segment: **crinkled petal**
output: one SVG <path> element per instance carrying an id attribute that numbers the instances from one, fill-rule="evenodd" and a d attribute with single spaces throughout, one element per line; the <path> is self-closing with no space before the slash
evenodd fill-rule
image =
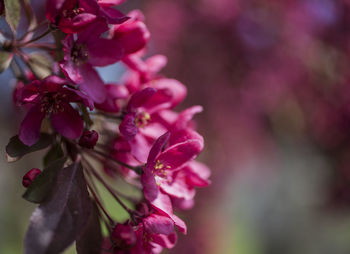
<path id="1" fill-rule="evenodd" d="M 60 105 L 62 109 L 55 113 L 51 113 L 51 120 L 53 128 L 59 133 L 63 136 L 69 139 L 75 139 L 81 136 L 81 135 L 83 131 L 84 124 L 83 126 L 83 121 L 79 114 L 70 104 L 66 103 L 63 103 Z"/>
<path id="2" fill-rule="evenodd" d="M 30 108 L 30 109 L 21 124 L 19 134 L 19 138 L 25 145 L 30 146 L 31 146 L 37 142 L 40 136 L 40 131 L 42 120 L 43 120 L 45 116 L 45 112 L 41 112 L 41 104 L 37 104 Z"/>
<path id="3" fill-rule="evenodd" d="M 126 114 L 123 119 L 123 120 L 119 126 L 120 133 L 124 136 L 126 140 L 130 140 L 134 138 L 137 133 L 137 127 L 135 123 L 135 115 L 131 113 L 132 114 Z"/>
<path id="4" fill-rule="evenodd" d="M 204 140 L 202 136 L 197 132 L 191 129 L 179 129 L 181 130 L 173 131 L 171 132 L 171 136 L 169 140 L 169 144 L 172 145 L 179 143 L 184 142 L 191 139 L 197 139 L 204 143 Z"/>
<path id="5" fill-rule="evenodd" d="M 153 242 L 165 248 L 171 249 L 172 248 L 175 246 L 177 240 L 177 236 L 175 232 L 171 233 L 173 234 L 167 235 L 162 235 L 160 234 L 156 235 L 152 235 Z"/>
<path id="6" fill-rule="evenodd" d="M 193 106 L 183 111 L 179 114 L 178 118 L 175 123 L 173 127 L 173 129 L 182 129 L 187 128 L 189 123 L 192 119 L 194 115 L 203 111 L 203 107 L 198 105 L 197 106 Z"/>
<path id="7" fill-rule="evenodd" d="M 152 214 L 144 219 L 143 220 L 144 228 L 148 233 L 155 234 L 161 234 L 168 235 L 174 232 L 174 222 L 168 217 L 156 214 Z"/>
<path id="8" fill-rule="evenodd" d="M 154 176 L 151 171 L 146 168 L 145 168 L 143 173 L 141 176 L 141 181 L 143 188 L 143 192 L 146 199 L 151 202 L 156 199 L 159 193 L 159 189 L 156 183 Z"/>
<path id="9" fill-rule="evenodd" d="M 160 153 L 168 141 L 170 135 L 169 131 L 158 138 L 153 145 L 150 151 L 149 155 L 147 159 L 147 166 L 153 168 L 156 158 Z"/>
<path id="10" fill-rule="evenodd" d="M 169 170 L 175 170 L 180 168 L 192 160 L 202 151 L 203 147 L 203 142 L 200 140 L 196 139 L 192 139 L 181 143 L 176 144 L 168 148 L 157 157 L 156 160 L 163 164 L 166 169 Z"/>
<path id="11" fill-rule="evenodd" d="M 162 214 L 162 213 L 167 215 L 168 216 L 173 220 L 179 231 L 185 234 L 187 233 L 187 229 L 186 225 L 180 218 L 173 214 L 173 210 L 169 196 L 159 191 L 157 198 L 152 201 L 151 202 L 152 207 L 154 208 Z"/>
<path id="12" fill-rule="evenodd" d="M 148 141 L 145 136 L 139 133 L 137 134 L 136 134 L 134 138 L 131 140 L 129 142 L 131 149 L 131 153 L 138 161 L 142 163 L 146 163 L 152 144 L 153 143 L 148 142 Z"/>
<path id="13" fill-rule="evenodd" d="M 93 14 L 89 13 L 82 13 L 72 18 L 74 19 L 61 19 L 58 25 L 59 28 L 64 32 L 69 34 L 82 32 L 85 29 L 93 22 L 97 19 L 97 16 Z"/>
<path id="14" fill-rule="evenodd" d="M 159 105 L 163 104 L 167 105 L 162 107 L 164 108 L 169 107 L 174 107 L 180 103 L 186 97 L 187 91 L 186 87 L 183 84 L 176 80 L 172 79 L 168 79 L 162 78 L 163 79 L 154 80 L 144 86 L 148 86 L 157 89 L 157 93 L 151 98 L 153 99 L 146 102 L 148 103 L 144 105 L 144 107 L 149 109 L 156 108 L 154 107 L 159 108 Z"/>

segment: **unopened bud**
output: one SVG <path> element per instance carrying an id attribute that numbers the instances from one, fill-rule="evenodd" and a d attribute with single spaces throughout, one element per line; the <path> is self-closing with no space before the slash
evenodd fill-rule
<path id="1" fill-rule="evenodd" d="M 94 148 L 98 140 L 98 136 L 99 137 L 97 132 L 93 130 L 92 131 L 86 130 L 86 132 L 85 130 L 80 138 L 79 143 L 80 146 L 90 149 Z"/>
<path id="2" fill-rule="evenodd" d="M 34 168 L 30 170 L 23 176 L 22 183 L 22 185 L 27 188 L 28 187 L 29 187 L 36 177 L 40 174 L 41 174 L 42 171 L 40 169 Z"/>

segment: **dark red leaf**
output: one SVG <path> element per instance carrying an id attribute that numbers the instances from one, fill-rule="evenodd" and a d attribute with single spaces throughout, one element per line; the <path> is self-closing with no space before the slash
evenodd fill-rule
<path id="1" fill-rule="evenodd" d="M 92 211 L 90 215 L 90 217 L 86 227 L 84 231 L 79 237 L 77 240 L 76 245 L 76 249 L 78 254 L 100 254 L 101 252 L 101 248 L 103 239 L 101 231 L 101 227 L 99 218 L 99 214 L 97 206 L 93 203 Z"/>
<path id="2" fill-rule="evenodd" d="M 53 187 L 51 195 L 36 209 L 32 215 L 30 225 L 26 235 L 24 244 L 25 254 L 53 254 L 60 253 L 73 243 L 85 227 L 90 216 L 91 208 L 91 203 L 84 178 L 81 165 L 76 163 L 62 169 L 58 172 L 57 179 Z"/>

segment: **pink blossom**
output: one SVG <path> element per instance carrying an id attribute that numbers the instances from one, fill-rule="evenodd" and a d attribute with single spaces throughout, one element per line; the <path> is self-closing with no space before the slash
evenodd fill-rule
<path id="1" fill-rule="evenodd" d="M 30 109 L 21 124 L 19 135 L 20 140 L 25 144 L 29 146 L 33 145 L 39 138 L 40 134 L 41 121 L 46 117 L 51 118 L 52 127 L 63 136 L 70 139 L 78 138 L 82 134 L 83 128 L 83 121 L 78 112 L 69 104 L 72 102 L 80 102 L 92 109 L 93 107 L 92 103 L 85 95 L 78 91 L 64 86 L 69 82 L 56 76 L 50 76 L 40 81 L 37 80 L 24 87 L 21 93 L 21 103 L 31 105 Z"/>
<path id="2" fill-rule="evenodd" d="M 203 140 L 201 136 L 193 131 L 192 132 L 192 136 L 187 135 L 187 139 L 183 140 L 176 138 L 179 142 L 171 145 L 165 149 L 164 149 L 167 144 L 169 139 L 171 139 L 171 134 L 168 132 L 157 139 L 152 148 L 149 154 L 146 165 L 144 168 L 144 172 L 142 175 L 141 180 L 143 187 L 144 194 L 146 199 L 151 202 L 157 199 L 160 194 L 159 188 L 162 188 L 163 183 L 169 180 L 170 175 L 185 166 L 195 158 L 203 149 Z"/>
<path id="3" fill-rule="evenodd" d="M 117 10 L 111 7 L 117 4 L 113 4 L 113 1 L 109 1 L 109 3 L 103 1 L 89 0 L 47 0 L 46 9 L 46 15 L 47 19 L 57 26 L 61 30 L 66 33 L 74 33 L 81 32 L 94 22 L 97 18 L 102 18 L 110 24 L 118 24 L 122 23 L 129 18 Z"/>
<path id="4" fill-rule="evenodd" d="M 90 96 L 96 103 L 103 103 L 106 98 L 106 90 L 103 82 L 93 66 L 104 66 L 112 64 L 120 60 L 123 54 L 123 50 L 121 46 L 117 41 L 100 37 L 102 33 L 108 30 L 107 24 L 101 21 L 95 22 L 82 32 L 78 34 L 77 40 L 74 40 L 73 35 L 68 35 L 63 41 L 64 59 L 60 65 L 66 77 L 70 79 L 73 82 L 79 85 L 80 89 Z"/>

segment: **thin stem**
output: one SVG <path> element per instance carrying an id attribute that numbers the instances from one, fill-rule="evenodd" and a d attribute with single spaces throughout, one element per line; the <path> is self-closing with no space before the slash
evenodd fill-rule
<path id="1" fill-rule="evenodd" d="M 27 30 L 25 34 L 20 37 L 19 41 L 22 41 L 28 34 L 33 32 L 41 26 L 48 23 L 48 21 L 46 20 L 44 20 L 38 24 L 34 27 L 28 30 L 28 32 Z"/>
<path id="2" fill-rule="evenodd" d="M 132 218 L 133 218 L 133 211 L 126 206 L 121 200 L 114 192 L 113 190 L 106 182 L 96 171 L 87 159 L 84 159 L 85 162 L 91 172 L 104 186 L 116 200 L 122 207 L 125 210 L 129 213 Z"/>
<path id="3" fill-rule="evenodd" d="M 108 213 L 105 209 L 103 205 L 101 200 L 98 197 L 93 188 L 88 182 L 87 180 L 86 182 L 91 194 L 92 194 L 96 203 L 100 208 L 109 221 L 110 225 L 114 225 L 115 223 L 115 222 Z"/>
<path id="4" fill-rule="evenodd" d="M 47 43 L 28 43 L 30 44 L 23 45 L 23 47 L 28 48 L 37 48 L 45 50 L 58 50 L 55 45 Z"/>
<path id="5" fill-rule="evenodd" d="M 130 169 L 134 171 L 138 174 L 141 174 L 142 172 L 142 166 L 136 166 L 136 167 L 129 165 L 114 158 L 100 151 L 93 149 L 84 149 L 84 151 L 91 154 L 92 152 L 99 155 L 104 157 L 120 165 Z"/>
<path id="6" fill-rule="evenodd" d="M 50 33 L 51 31 L 51 30 L 49 27 L 44 33 L 36 37 L 35 37 L 28 41 L 23 43 L 18 44 L 17 46 L 20 47 L 24 46 L 28 44 L 36 41 L 44 37 Z"/>

